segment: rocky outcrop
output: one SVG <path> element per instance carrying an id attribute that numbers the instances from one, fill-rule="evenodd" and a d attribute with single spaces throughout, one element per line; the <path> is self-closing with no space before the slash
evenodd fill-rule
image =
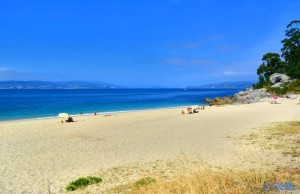
<path id="1" fill-rule="evenodd" d="M 252 103 L 259 102 L 263 99 L 272 97 L 272 94 L 268 93 L 265 88 L 261 88 L 263 89 L 255 89 L 257 90 L 249 89 L 245 90 L 247 91 L 242 91 L 236 94 L 232 97 L 232 100 L 233 104 L 248 104 Z"/>
<path id="2" fill-rule="evenodd" d="M 287 94 L 286 97 L 289 98 L 293 99 L 297 99 L 298 95 L 294 94 Z"/>
<path id="3" fill-rule="evenodd" d="M 275 73 L 271 75 L 269 79 L 270 81 L 273 85 L 270 87 L 274 88 L 279 87 L 282 85 L 280 84 L 292 82 L 291 78 L 288 76 L 284 74 L 276 73 Z"/>
<path id="4" fill-rule="evenodd" d="M 272 98 L 272 94 L 267 92 L 265 88 L 255 90 L 251 88 L 245 91 L 241 91 L 237 93 L 232 96 L 229 96 L 221 98 L 215 98 L 214 100 L 206 99 L 206 102 L 212 101 L 212 104 L 215 105 L 234 104 L 249 104 L 259 102 L 261 102 L 268 98 Z"/>

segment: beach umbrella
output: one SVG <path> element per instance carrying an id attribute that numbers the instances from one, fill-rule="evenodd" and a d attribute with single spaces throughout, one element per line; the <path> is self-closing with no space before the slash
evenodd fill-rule
<path id="1" fill-rule="evenodd" d="M 60 113 L 58 116 L 58 117 L 65 118 L 69 117 L 69 114 L 65 113 Z"/>
<path id="2" fill-rule="evenodd" d="M 198 105 L 194 105 L 190 107 L 193 109 L 197 109 L 198 107 Z"/>

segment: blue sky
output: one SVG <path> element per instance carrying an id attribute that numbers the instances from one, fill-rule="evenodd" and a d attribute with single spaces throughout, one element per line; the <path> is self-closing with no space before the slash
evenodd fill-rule
<path id="1" fill-rule="evenodd" d="M 80 80 L 101 81 L 119 85 L 139 87 L 150 86 L 179 87 L 227 81 L 256 80 L 256 69 L 261 63 L 262 55 L 268 52 L 280 52 L 281 44 L 287 24 L 291 21 L 300 18 L 300 0 L 279 0 L 267 1 L 251 0 L 229 1 L 205 0 L 84 0 L 0 0 L 0 80 L 32 80 L 61 81 Z"/>

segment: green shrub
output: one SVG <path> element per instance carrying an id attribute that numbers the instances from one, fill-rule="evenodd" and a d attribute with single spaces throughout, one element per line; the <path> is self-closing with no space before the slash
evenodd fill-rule
<path id="1" fill-rule="evenodd" d="M 277 95 L 282 95 L 286 94 L 287 90 L 287 87 L 280 87 L 276 88 L 269 88 L 268 91 L 269 92 L 273 93 Z"/>
<path id="2" fill-rule="evenodd" d="M 293 82 L 287 85 L 287 91 L 289 92 L 298 93 L 299 95 L 300 91 L 300 80 L 294 80 Z"/>
<path id="3" fill-rule="evenodd" d="M 83 188 L 89 186 L 87 185 L 96 184 L 102 182 L 102 179 L 97 177 L 89 176 L 87 177 L 81 177 L 76 180 L 69 183 L 65 188 L 66 190 L 71 191 L 77 190 L 79 188 Z"/>
<path id="4" fill-rule="evenodd" d="M 154 178 L 150 177 L 145 177 L 147 178 L 143 178 L 135 182 L 134 185 L 136 187 L 140 187 L 148 185 L 152 183 L 155 183 L 156 181 Z"/>
<path id="5" fill-rule="evenodd" d="M 298 93 L 299 95 L 300 91 L 300 80 L 296 80 L 298 79 L 294 80 L 292 80 L 294 81 L 290 83 L 286 83 L 282 84 L 280 88 L 270 88 L 269 86 L 268 91 L 269 92 L 271 92 L 278 95 L 283 95 L 287 93 Z"/>

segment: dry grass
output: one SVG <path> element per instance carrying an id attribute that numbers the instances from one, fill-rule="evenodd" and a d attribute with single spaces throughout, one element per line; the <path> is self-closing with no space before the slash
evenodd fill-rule
<path id="1" fill-rule="evenodd" d="M 190 194 L 207 193 L 255 193 L 261 193 L 266 192 L 263 188 L 265 182 L 273 183 L 276 182 L 282 184 L 288 181 L 292 183 L 298 189 L 300 185 L 298 179 L 293 170 L 288 171 L 286 168 L 280 171 L 257 169 L 245 171 L 225 169 L 217 169 L 206 166 L 202 166 L 200 171 L 194 172 L 186 172 L 185 175 L 177 176 L 170 180 L 161 179 L 154 182 L 143 187 L 135 187 L 134 184 L 126 185 L 112 189 L 108 193 L 128 193 L 132 194 L 155 193 L 159 194 L 176 193 L 186 193 Z M 269 193 L 275 192 L 274 188 L 271 188 L 271 192 L 267 192 Z"/>
<path id="2" fill-rule="evenodd" d="M 276 126 L 273 129 L 274 133 L 275 131 L 274 135 L 295 135 L 300 134 L 300 121 L 292 121 L 290 122 L 280 123 Z"/>
<path id="3" fill-rule="evenodd" d="M 286 156 L 288 155 L 294 157 L 300 157 L 300 121 L 290 121 L 292 122 L 276 123 L 275 123 L 269 127 L 260 129 L 250 134 L 247 138 L 248 142 L 252 144 L 256 143 L 260 145 L 262 147 L 268 149 L 273 149 L 280 150 L 282 154 Z"/>

